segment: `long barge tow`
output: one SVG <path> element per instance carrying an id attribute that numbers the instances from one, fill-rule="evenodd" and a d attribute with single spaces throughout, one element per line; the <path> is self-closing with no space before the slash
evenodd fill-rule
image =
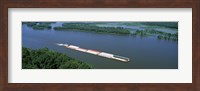
<path id="1" fill-rule="evenodd" d="M 124 62 L 126 62 L 130 61 L 129 58 L 116 55 L 104 52 L 102 52 L 94 50 L 81 48 L 77 46 L 72 45 L 64 44 L 57 43 L 58 46 L 60 46 L 75 50 L 87 53 L 99 56 L 107 58 L 116 60 Z"/>

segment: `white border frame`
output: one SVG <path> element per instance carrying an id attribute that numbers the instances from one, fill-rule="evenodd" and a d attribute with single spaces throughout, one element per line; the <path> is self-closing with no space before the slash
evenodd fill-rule
<path id="1" fill-rule="evenodd" d="M 9 53 L 8 58 L 8 83 L 192 83 L 192 9 L 190 8 L 144 8 L 111 8 L 78 8 L 50 8 L 52 9 L 44 8 L 9 8 L 8 13 L 8 43 L 9 47 L 8 52 Z M 178 65 L 179 69 L 105 69 L 88 69 L 82 70 L 78 69 L 45 69 L 37 70 L 33 69 L 29 70 L 22 70 L 21 67 L 21 50 L 22 46 L 21 25 L 21 21 L 166 21 L 178 21 L 179 25 L 178 58 Z"/>

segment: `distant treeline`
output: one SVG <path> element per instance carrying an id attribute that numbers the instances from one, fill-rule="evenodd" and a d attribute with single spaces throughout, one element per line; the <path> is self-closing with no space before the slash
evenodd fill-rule
<path id="1" fill-rule="evenodd" d="M 50 50 L 47 48 L 46 48 L 35 50 L 28 48 L 23 47 L 22 50 L 22 68 L 25 69 L 90 69 L 94 67 L 89 64 L 85 62 L 82 62 L 80 61 L 67 56 L 67 55 Z"/>
<path id="2" fill-rule="evenodd" d="M 92 24 L 82 23 L 65 23 L 61 26 L 63 27 L 54 27 L 54 30 L 68 30 L 83 31 L 87 31 L 101 33 L 107 33 L 122 34 L 130 34 L 130 32 L 127 28 L 119 27 L 99 27 Z"/>
<path id="3" fill-rule="evenodd" d="M 135 32 L 130 32 L 132 31 L 128 28 L 118 27 L 100 27 L 96 25 L 98 22 L 93 23 L 87 22 L 88 23 L 78 22 L 71 22 L 69 23 L 63 23 L 62 26 L 60 26 L 54 27 L 54 30 L 59 31 L 83 31 L 92 32 L 101 33 L 118 34 L 134 35 L 138 35 L 143 37 L 145 36 L 156 35 L 157 39 L 169 40 L 178 41 L 178 33 L 174 34 L 172 33 L 168 33 L 161 31 L 150 29 L 142 30 L 138 30 Z M 31 27 L 35 30 L 50 30 L 52 28 L 51 25 L 52 23 L 56 23 L 54 22 L 23 22 L 23 24 L 27 24 L 27 26 Z M 137 23 L 124 23 L 125 25 L 129 24 L 134 25 L 140 25 L 141 23 L 147 25 L 157 26 L 161 26 L 171 28 L 178 28 L 178 22 L 139 22 Z M 100 25 L 102 23 L 101 21 Z"/>
<path id="4" fill-rule="evenodd" d="M 174 34 L 170 33 L 162 32 L 163 31 L 149 30 L 137 30 L 136 32 L 131 35 L 135 35 L 146 36 L 148 36 L 152 34 L 157 36 L 157 39 L 161 39 L 168 40 L 178 41 L 178 32 Z"/>
<path id="5" fill-rule="evenodd" d="M 49 30 L 53 27 L 51 27 L 51 23 L 55 23 L 53 22 L 24 22 L 21 24 L 27 24 L 27 26 L 31 27 L 35 30 Z"/>
<path id="6" fill-rule="evenodd" d="M 161 26 L 165 27 L 174 28 L 178 29 L 178 22 L 145 22 L 141 24 L 150 25 Z"/>

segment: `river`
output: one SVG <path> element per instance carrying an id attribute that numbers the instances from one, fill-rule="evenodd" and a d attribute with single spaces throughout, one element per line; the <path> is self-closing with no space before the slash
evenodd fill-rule
<path id="1" fill-rule="evenodd" d="M 151 37 L 146 37 L 134 36 L 126 35 L 108 34 L 94 33 L 88 32 L 68 31 L 64 31 L 44 30 L 34 30 L 26 25 L 22 25 L 22 46 L 34 49 L 45 48 L 45 47 L 55 51 L 63 53 L 69 56 L 70 57 L 86 62 L 94 66 L 95 69 L 178 69 L 178 43 L 174 41 L 163 40 L 159 40 L 155 38 Z M 82 48 L 91 49 L 97 50 L 122 56 L 130 58 L 130 62 L 122 62 L 97 56 L 69 49 L 62 47 L 57 46 L 56 43 L 65 43 L 78 46 Z M 58 23 L 55 23 L 55 24 L 51 26 L 59 26 L 62 24 Z"/>

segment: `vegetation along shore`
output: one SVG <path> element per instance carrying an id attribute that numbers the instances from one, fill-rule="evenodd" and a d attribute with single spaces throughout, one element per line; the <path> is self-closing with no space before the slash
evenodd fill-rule
<path id="1" fill-rule="evenodd" d="M 93 66 L 85 62 L 80 61 L 73 58 L 67 56 L 67 55 L 50 50 L 48 48 L 44 48 L 35 50 L 28 48 L 23 47 L 22 50 L 22 68 L 25 69 L 92 69 L 93 67 Z"/>
<path id="2" fill-rule="evenodd" d="M 54 29 L 56 31 L 82 31 L 91 32 L 100 33 L 117 34 L 128 35 L 137 36 L 135 35 L 143 37 L 153 36 L 160 40 L 167 40 L 178 41 L 178 32 L 174 33 L 168 33 L 163 31 L 159 31 L 151 28 L 154 27 L 160 27 L 172 28 L 177 29 L 178 28 L 177 23 L 168 23 L 160 22 L 142 23 L 121 23 L 128 26 L 141 26 L 141 24 L 148 26 L 150 28 L 148 28 L 144 30 L 137 29 L 137 30 L 133 32 L 130 28 L 120 27 L 121 26 L 105 27 L 107 26 L 101 27 L 97 25 L 100 24 L 105 24 L 103 23 L 76 23 L 71 22 L 67 23 L 63 23 L 62 26 L 58 26 L 52 27 L 51 24 L 56 22 L 23 22 L 23 24 L 27 24 L 27 26 L 31 27 L 35 30 L 49 30 Z"/>

